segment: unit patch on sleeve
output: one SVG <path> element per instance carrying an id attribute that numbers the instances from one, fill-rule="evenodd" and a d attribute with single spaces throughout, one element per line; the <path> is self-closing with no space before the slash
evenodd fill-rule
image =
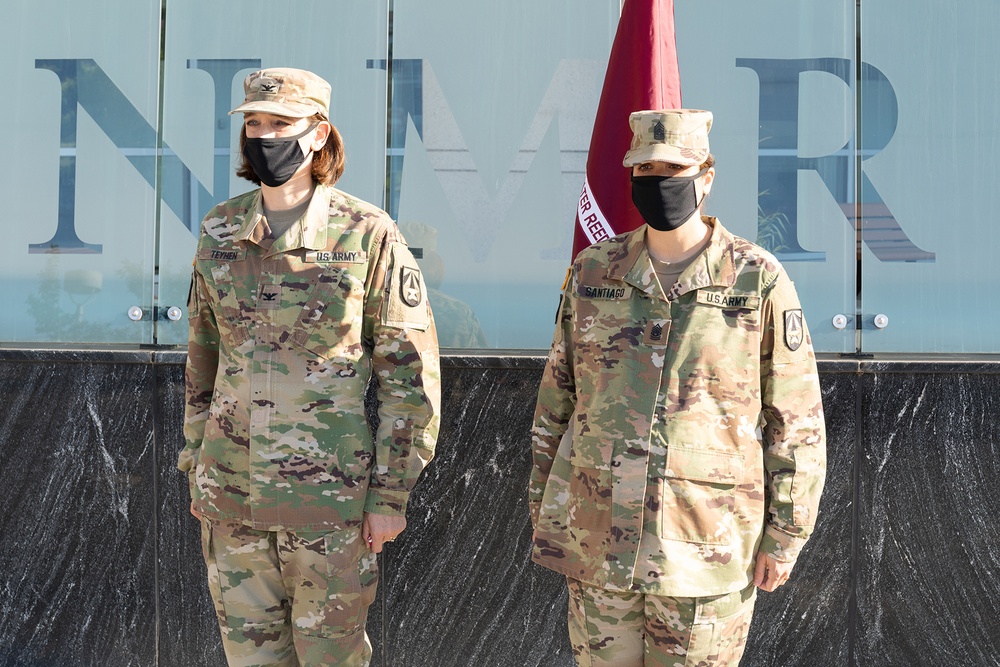
<path id="1" fill-rule="evenodd" d="M 422 300 L 420 273 L 419 269 L 405 266 L 400 267 L 400 296 L 404 303 L 412 308 L 417 307 Z"/>
<path id="2" fill-rule="evenodd" d="M 412 255 L 404 244 L 394 242 L 389 244 L 390 260 L 386 278 L 387 282 L 382 314 L 383 324 L 396 328 L 409 328 L 421 331 L 426 330 L 430 322 L 429 311 L 426 299 L 426 288 L 420 271 Z"/>
<path id="3" fill-rule="evenodd" d="M 788 349 L 792 351 L 798 350 L 803 341 L 803 317 L 801 309 L 784 310 L 784 341 Z"/>

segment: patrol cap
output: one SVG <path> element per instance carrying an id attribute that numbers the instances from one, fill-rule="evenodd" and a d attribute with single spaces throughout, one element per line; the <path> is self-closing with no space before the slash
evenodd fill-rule
<path id="1" fill-rule="evenodd" d="M 630 115 L 629 121 L 633 134 L 630 150 L 625 155 L 622 166 L 629 167 L 651 161 L 660 161 L 689 166 L 701 165 L 709 156 L 709 143 L 708 136 L 713 120 L 713 114 L 708 111 L 691 109 L 638 110 Z"/>
<path id="2" fill-rule="evenodd" d="M 247 76 L 244 82 L 245 101 L 229 113 L 261 112 L 296 118 L 308 117 L 318 113 L 329 119 L 329 109 L 331 90 L 330 84 L 315 74 L 305 70 L 290 68 L 269 68 L 254 72 Z"/>

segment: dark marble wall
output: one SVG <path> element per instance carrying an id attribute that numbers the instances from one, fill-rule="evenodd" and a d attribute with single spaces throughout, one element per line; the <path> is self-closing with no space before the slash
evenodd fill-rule
<path id="1" fill-rule="evenodd" d="M 829 364 L 821 380 L 828 441 L 827 458 L 827 475 L 816 528 L 799 559 L 789 583 L 772 593 L 759 593 L 747 649 L 741 665 L 754 667 L 795 665 L 814 667 L 850 664 L 850 641 L 851 627 L 849 609 L 852 575 L 853 474 L 857 428 L 856 421 L 857 375 L 849 372 L 837 372 L 837 365 Z"/>
<path id="2" fill-rule="evenodd" d="M 204 580 L 197 524 L 189 514 L 186 482 L 173 466 L 181 441 L 183 354 L 175 352 L 73 352 L 0 350 L 0 577 L 0 667 L 124 666 L 209 667 L 226 665 Z M 821 375 L 829 436 L 829 468 L 819 524 L 787 587 L 760 597 L 744 665 L 1000 665 L 1000 557 L 994 480 L 1000 470 L 1000 363 L 823 361 Z M 442 435 L 437 454 L 411 500 L 408 531 L 383 554 L 380 599 L 368 616 L 377 667 L 506 666 L 573 666 L 565 626 L 566 594 L 561 578 L 530 563 L 525 484 L 530 464 L 528 431 L 543 360 L 536 357 L 451 357 L 444 358 Z"/>
<path id="3" fill-rule="evenodd" d="M 858 664 L 906 667 L 913 665 L 1000 665 L 1000 497 L 997 493 L 1000 463 L 1000 375 L 926 372 L 912 373 L 878 366 L 859 383 L 864 410 L 858 474 L 857 614 L 855 654 Z"/>
<path id="4" fill-rule="evenodd" d="M 155 664 L 156 614 L 156 516 L 154 485 L 155 456 L 150 388 L 154 368 L 151 364 L 0 363 L 0 494 L 0 665 L 22 667 L 130 666 L 143 667 Z"/>

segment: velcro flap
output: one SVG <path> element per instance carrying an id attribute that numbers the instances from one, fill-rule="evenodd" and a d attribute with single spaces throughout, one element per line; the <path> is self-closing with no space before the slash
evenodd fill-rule
<path id="1" fill-rule="evenodd" d="M 696 481 L 732 485 L 741 483 L 743 476 L 744 462 L 741 454 L 706 450 L 692 447 L 669 445 L 667 455 L 665 476 Z"/>

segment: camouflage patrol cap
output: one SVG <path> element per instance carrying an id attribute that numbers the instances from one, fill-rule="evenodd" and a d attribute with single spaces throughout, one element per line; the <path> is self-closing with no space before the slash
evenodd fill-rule
<path id="1" fill-rule="evenodd" d="M 245 99 L 243 103 L 228 113 L 261 112 L 296 118 L 303 118 L 319 113 L 329 120 L 329 109 L 331 90 L 330 84 L 315 74 L 305 70 L 290 68 L 269 68 L 254 72 L 247 76 L 244 82 Z"/>
<path id="2" fill-rule="evenodd" d="M 670 109 L 636 111 L 631 114 L 629 120 L 633 135 L 630 149 L 624 157 L 623 166 L 628 167 L 651 161 L 660 161 L 691 166 L 703 164 L 709 153 L 708 134 L 712 126 L 713 116 L 709 111 L 689 109 Z"/>

